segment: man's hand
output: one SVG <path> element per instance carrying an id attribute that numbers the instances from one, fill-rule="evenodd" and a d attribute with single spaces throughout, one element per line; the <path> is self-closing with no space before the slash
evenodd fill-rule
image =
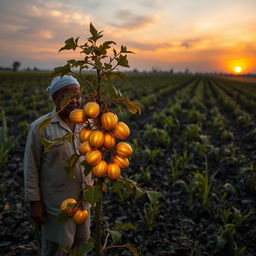
<path id="1" fill-rule="evenodd" d="M 36 224 L 40 227 L 40 226 L 42 226 L 40 225 L 45 223 L 45 213 L 43 203 L 40 201 L 31 201 L 30 203 L 31 211 L 30 213 L 32 218 Z"/>

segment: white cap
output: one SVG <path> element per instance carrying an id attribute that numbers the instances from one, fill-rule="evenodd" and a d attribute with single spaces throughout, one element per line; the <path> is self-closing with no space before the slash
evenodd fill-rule
<path id="1" fill-rule="evenodd" d="M 50 86 L 46 89 L 48 93 L 52 96 L 53 96 L 53 94 L 62 88 L 69 85 L 78 85 L 76 86 L 80 87 L 80 85 L 76 78 L 70 75 L 64 75 L 63 77 L 59 76 L 58 76 L 54 78 L 53 79 Z"/>

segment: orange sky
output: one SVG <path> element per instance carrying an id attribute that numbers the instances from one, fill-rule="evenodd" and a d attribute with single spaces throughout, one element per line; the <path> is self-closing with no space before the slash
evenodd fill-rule
<path id="1" fill-rule="evenodd" d="M 190 0 L 169 1 L 157 0 L 89 0 L 85 1 L 49 0 L 0 0 L 0 19 L 1 23 L 0 30 L 0 66 L 11 66 L 13 62 L 17 60 L 21 62 L 23 68 L 36 66 L 40 68 L 51 69 L 56 66 L 63 65 L 70 56 L 63 52 L 58 54 L 59 48 L 63 46 L 64 42 L 67 38 L 80 36 L 83 42 L 89 35 L 89 23 L 92 22 L 98 30 L 104 30 L 105 40 L 112 40 L 125 45 L 137 54 L 130 57 L 131 69 L 150 70 L 154 67 L 165 70 L 183 71 L 187 68 L 194 72 L 233 72 L 236 66 L 240 66 L 243 73 L 256 73 L 255 61 L 256 57 L 256 0 L 198 0 L 194 1 Z"/>

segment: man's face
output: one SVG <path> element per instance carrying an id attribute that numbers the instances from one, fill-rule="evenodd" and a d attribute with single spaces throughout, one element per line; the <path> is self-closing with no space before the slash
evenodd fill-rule
<path id="1" fill-rule="evenodd" d="M 53 97 L 54 102 L 56 106 L 57 112 L 60 108 L 60 105 L 65 96 L 69 94 L 80 94 L 80 92 L 79 88 L 75 85 L 68 85 L 61 89 L 56 92 Z M 73 110 L 81 107 L 81 97 L 78 96 L 73 98 L 72 99 L 68 105 L 61 111 L 61 114 L 67 117 L 68 117 L 70 112 Z"/>

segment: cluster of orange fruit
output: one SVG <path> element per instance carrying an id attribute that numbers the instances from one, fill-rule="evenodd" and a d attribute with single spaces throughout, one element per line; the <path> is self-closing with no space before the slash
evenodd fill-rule
<path id="1" fill-rule="evenodd" d="M 129 162 L 128 158 L 132 155 L 133 151 L 132 147 L 127 142 L 120 142 L 116 143 L 116 139 L 123 140 L 127 138 L 130 134 L 130 128 L 123 122 L 119 122 L 116 114 L 112 112 L 106 112 L 102 113 L 99 104 L 95 102 L 88 102 L 84 107 L 84 109 L 76 109 L 71 112 L 69 118 L 74 124 L 84 124 L 87 119 L 93 119 L 94 130 L 92 127 L 84 128 L 80 131 L 79 136 L 81 143 L 79 150 L 80 154 L 85 156 L 85 162 L 92 167 L 92 174 L 96 177 L 107 177 L 113 180 L 115 180 L 119 178 L 121 174 L 121 169 L 129 167 Z M 104 159 L 104 154 L 107 152 L 111 152 L 111 159 L 108 164 Z"/>
<path id="2" fill-rule="evenodd" d="M 78 207 L 78 204 L 75 199 L 71 198 L 67 198 L 69 199 L 66 199 L 61 203 L 60 208 L 61 212 L 69 216 L 72 216 L 73 219 L 76 224 L 80 224 L 84 223 L 87 219 L 89 214 L 87 210 L 82 209 Z"/>

